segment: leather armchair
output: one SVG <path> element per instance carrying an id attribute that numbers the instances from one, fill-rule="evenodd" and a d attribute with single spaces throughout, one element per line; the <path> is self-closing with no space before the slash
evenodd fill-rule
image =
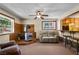
<path id="1" fill-rule="evenodd" d="M 0 55 L 20 55 L 21 53 L 18 45 L 14 42 L 7 42 L 9 43 L 0 44 Z"/>

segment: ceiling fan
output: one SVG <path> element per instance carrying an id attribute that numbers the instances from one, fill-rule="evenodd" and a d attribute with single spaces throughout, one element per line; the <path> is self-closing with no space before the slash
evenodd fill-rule
<path id="1" fill-rule="evenodd" d="M 49 15 L 43 14 L 43 11 L 41 10 L 37 10 L 35 14 L 36 15 L 28 15 L 31 16 L 35 16 L 34 19 L 40 18 L 43 19 L 45 19 L 43 18 L 48 16 Z"/>

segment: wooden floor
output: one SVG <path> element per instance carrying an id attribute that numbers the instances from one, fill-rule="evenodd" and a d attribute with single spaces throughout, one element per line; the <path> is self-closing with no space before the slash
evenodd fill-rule
<path id="1" fill-rule="evenodd" d="M 67 48 L 64 47 L 64 44 L 60 43 L 41 43 L 37 42 L 29 45 L 21 45 L 20 47 L 22 55 L 74 55 L 74 53 L 71 49 Z"/>

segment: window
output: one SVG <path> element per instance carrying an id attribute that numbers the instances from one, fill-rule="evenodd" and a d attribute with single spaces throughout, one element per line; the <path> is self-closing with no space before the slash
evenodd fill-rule
<path id="1" fill-rule="evenodd" d="M 52 30 L 57 28 L 57 24 L 56 21 L 42 21 L 42 29 L 45 30 Z"/>
<path id="2" fill-rule="evenodd" d="M 14 18 L 11 17 L 4 14 L 0 13 L 0 35 L 4 34 L 13 33 L 14 31 Z"/>

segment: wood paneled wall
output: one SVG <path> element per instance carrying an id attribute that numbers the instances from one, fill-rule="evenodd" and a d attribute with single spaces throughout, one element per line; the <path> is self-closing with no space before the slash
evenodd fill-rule
<path id="1" fill-rule="evenodd" d="M 29 24 L 30 28 L 29 27 L 28 32 L 32 32 L 30 33 L 35 32 L 34 29 L 34 24 Z"/>
<path id="2" fill-rule="evenodd" d="M 14 26 L 14 33 L 10 34 L 10 40 L 16 40 L 16 38 L 17 34 L 25 32 L 24 31 L 24 25 L 22 24 L 15 23 Z"/>

